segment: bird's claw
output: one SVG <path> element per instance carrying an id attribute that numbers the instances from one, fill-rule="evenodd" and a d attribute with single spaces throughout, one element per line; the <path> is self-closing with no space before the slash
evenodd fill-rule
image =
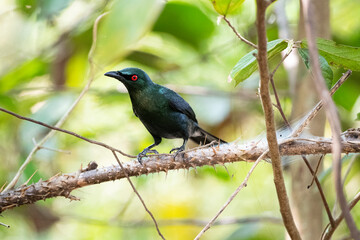
<path id="1" fill-rule="evenodd" d="M 157 150 L 153 149 L 152 150 L 146 149 L 144 149 L 142 152 L 137 155 L 137 159 L 140 164 L 142 165 L 142 159 L 144 156 L 145 158 L 148 153 L 159 154 Z"/>
<path id="2" fill-rule="evenodd" d="M 171 152 L 176 151 L 174 155 L 174 162 L 178 154 L 180 153 L 182 154 L 181 155 L 183 159 L 185 153 L 182 153 L 181 152 L 184 151 L 184 147 L 177 147 L 179 148 L 175 148 L 171 149 L 169 153 L 173 153 Z"/>

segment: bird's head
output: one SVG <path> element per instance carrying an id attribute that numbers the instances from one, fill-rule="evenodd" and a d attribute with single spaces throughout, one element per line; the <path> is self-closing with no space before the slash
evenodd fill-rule
<path id="1" fill-rule="evenodd" d="M 126 68 L 119 71 L 111 71 L 104 74 L 106 76 L 114 78 L 122 82 L 128 90 L 142 89 L 149 85 L 153 83 L 148 75 L 142 70 L 138 68 Z"/>

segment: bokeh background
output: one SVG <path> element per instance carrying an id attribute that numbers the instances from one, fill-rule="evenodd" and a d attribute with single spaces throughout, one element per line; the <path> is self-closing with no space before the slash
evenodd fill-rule
<path id="1" fill-rule="evenodd" d="M 86 137 L 103 142 L 134 155 L 153 142 L 152 137 L 134 115 L 126 89 L 118 81 L 103 76 L 104 72 L 130 67 L 139 67 L 146 71 L 155 82 L 169 87 L 181 94 L 192 106 L 202 127 L 225 140 L 243 143 L 264 133 L 263 113 L 257 93 L 259 77 L 257 73 L 237 86 L 227 78 L 237 61 L 252 49 L 238 39 L 226 23 L 220 20 L 210 1 L 103 0 L 99 1 L 79 0 L 1 0 L 0 12 L 0 106 L 20 114 L 54 125 L 71 106 L 89 79 L 95 77 L 91 87 L 67 119 L 63 127 Z M 125 179 L 87 187 L 72 192 L 82 201 L 70 201 L 64 197 L 38 202 L 34 205 L 20 207 L 3 213 L 0 221 L 12 226 L 8 229 L 0 227 L 0 239 L 157 239 L 158 236 L 149 216 Z M 195 222 L 210 220 L 245 177 L 252 163 L 240 162 L 221 166 L 174 171 L 132 178 L 139 192 L 159 223 L 161 231 L 167 239 L 193 239 L 205 224 L 181 223 L 185 219 Z M 280 217 L 270 164 L 264 162 L 258 166 L 248 183 L 221 216 L 219 220 L 240 219 L 257 216 L 262 221 L 214 226 L 204 235 L 202 239 L 284 239 L 284 227 L 276 221 L 266 221 L 267 217 Z M 19 182 L 23 183 L 32 176 L 30 183 L 49 178 L 58 173 L 75 172 L 93 160 L 101 167 L 117 164 L 111 152 L 62 133 L 56 133 L 44 146 L 64 152 L 40 149 L 27 167 Z M 37 141 L 38 142 L 49 130 L 0 112 L 0 186 L 10 181 Z M 360 11 L 360 3 L 352 0 L 332 0 L 330 7 L 331 38 L 340 43 L 360 47 L 360 22 L 356 20 Z M 355 72 L 334 96 L 344 129 L 359 126 L 360 98 L 360 72 Z M 249 40 L 256 42 L 255 15 L 255 2 L 247 0 L 228 17 L 237 30 Z M 292 98 L 287 74 L 282 65 L 274 77 L 285 114 L 290 117 L 292 110 Z M 285 9 L 292 35 L 298 41 L 299 1 L 287 0 Z M 330 204 L 334 205 L 335 197 L 331 175 L 331 160 L 327 157 L 321 179 Z M 348 196 L 353 196 L 359 189 L 359 161 L 354 161 L 346 183 Z M 269 41 L 279 38 L 278 17 L 271 5 L 267 16 Z M 95 19 L 107 10 L 111 12 L 100 20 L 95 51 L 92 57 L 93 64 L 89 65 L 88 56 L 93 39 L 92 31 Z M 157 151 L 164 153 L 181 144 L 183 140 L 163 140 Z M 360 207 L 355 207 L 352 215 L 360 224 Z M 280 54 L 270 62 L 270 69 L 274 68 L 281 59 Z M 348 231 L 342 225 L 334 236 L 343 236 Z M 334 69 L 334 82 L 340 77 L 344 69 Z M 276 109 L 275 115 L 279 129 L 284 124 Z M 344 159 L 344 168 L 357 156 L 349 156 Z M 135 160 L 122 157 L 125 162 Z"/>

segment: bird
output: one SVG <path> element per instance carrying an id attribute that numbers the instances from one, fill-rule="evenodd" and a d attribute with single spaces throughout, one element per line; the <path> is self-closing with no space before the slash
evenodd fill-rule
<path id="1" fill-rule="evenodd" d="M 179 94 L 168 88 L 153 82 L 145 71 L 139 68 L 131 67 L 116 71 L 105 72 L 105 76 L 117 79 L 127 88 L 132 105 L 133 112 L 140 120 L 154 139 L 154 143 L 147 147 L 137 155 L 138 162 L 142 165 L 142 159 L 149 153 L 159 154 L 156 150 L 152 148 L 160 144 L 163 138 L 171 139 L 182 138 L 184 143 L 179 147 L 171 149 L 170 153 L 175 152 L 174 159 L 181 152 L 185 150 L 185 146 L 189 139 L 199 144 L 207 144 L 211 143 L 218 144 L 223 144 L 227 142 L 211 134 L 200 127 L 195 114 L 189 103 L 184 100 Z"/>

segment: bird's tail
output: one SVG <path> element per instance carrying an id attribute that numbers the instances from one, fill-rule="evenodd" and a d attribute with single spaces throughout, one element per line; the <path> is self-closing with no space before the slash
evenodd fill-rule
<path id="1" fill-rule="evenodd" d="M 201 128 L 197 126 L 196 129 L 190 138 L 190 139 L 199 144 L 208 144 L 212 142 L 216 143 L 214 144 L 218 143 L 222 144 L 223 143 L 227 143 L 227 142 L 213 135 Z"/>

